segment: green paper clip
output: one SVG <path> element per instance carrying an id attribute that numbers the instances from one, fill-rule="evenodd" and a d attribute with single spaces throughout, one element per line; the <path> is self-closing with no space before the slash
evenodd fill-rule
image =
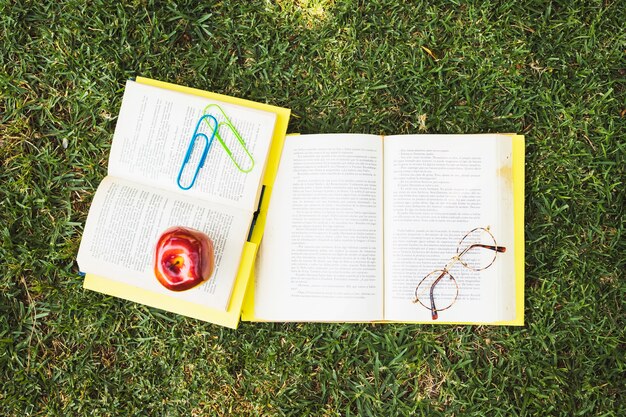
<path id="1" fill-rule="evenodd" d="M 224 121 L 219 122 L 216 131 L 215 136 L 221 144 L 236 167 L 243 173 L 250 173 L 254 167 L 255 161 L 251 154 L 247 148 L 244 140 L 220 106 L 216 104 L 210 104 L 205 107 L 203 114 L 209 114 L 210 110 L 214 108 L 220 113 Z M 248 157 L 251 165 L 247 168 L 243 168 L 236 160 L 233 155 L 233 153 L 226 144 L 219 132 L 219 127 L 226 126 L 233 134 L 241 146 L 243 150 Z M 211 127 L 208 121 L 204 121 Z"/>

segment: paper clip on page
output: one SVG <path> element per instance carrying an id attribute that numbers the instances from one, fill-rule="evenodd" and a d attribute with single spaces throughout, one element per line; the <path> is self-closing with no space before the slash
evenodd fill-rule
<path id="1" fill-rule="evenodd" d="M 205 114 L 199 119 L 184 158 L 183 162 L 179 171 L 177 179 L 177 183 L 180 189 L 185 190 L 189 190 L 194 184 L 201 168 L 203 167 L 212 144 L 217 132 L 219 124 L 217 120 L 213 115 Z M 205 140 L 204 148 L 192 179 L 188 186 L 184 186 L 181 184 L 181 180 L 184 170 L 190 159 L 194 149 L 196 140 L 200 137 Z M 206 134 L 199 132 L 202 122 L 205 121 L 210 127 L 209 119 L 214 122 L 210 139 Z"/>
<path id="2" fill-rule="evenodd" d="M 251 154 L 247 148 L 244 140 L 220 106 L 216 104 L 210 104 L 204 108 L 203 114 L 197 124 L 177 177 L 177 183 L 179 188 L 183 190 L 188 190 L 194 185 L 200 170 L 203 167 L 214 138 L 216 137 L 237 169 L 243 173 L 250 173 L 254 167 L 255 162 Z M 180 183 L 186 166 L 188 164 L 194 149 L 196 140 L 199 136 L 205 139 L 205 145 L 195 172 L 189 185 L 185 186 Z M 244 168 L 235 158 L 233 153 L 219 133 L 219 127 L 224 126 L 230 130 L 239 144 L 240 144 L 245 154 L 249 160 L 248 167 Z M 203 120 L 212 131 L 210 139 L 206 134 L 199 132 Z M 218 122 L 217 118 L 208 112 L 215 108 L 219 113 L 223 121 Z M 208 120 L 212 120 L 213 126 Z"/>
<path id="3" fill-rule="evenodd" d="M 250 173 L 254 167 L 255 162 L 251 154 L 247 148 L 244 140 L 220 106 L 216 104 L 210 104 L 205 107 L 204 112 L 206 114 L 210 114 L 210 110 L 216 109 L 224 120 L 219 123 L 218 128 L 225 125 L 232 133 L 241 146 L 244 152 L 247 156 L 249 160 L 249 166 L 246 168 L 242 167 L 240 163 L 236 160 L 232 152 L 223 139 L 218 130 L 216 137 L 221 144 L 236 167 L 243 173 Z"/>

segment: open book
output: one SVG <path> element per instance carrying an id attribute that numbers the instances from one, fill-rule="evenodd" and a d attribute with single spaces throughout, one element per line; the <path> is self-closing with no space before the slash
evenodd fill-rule
<path id="1" fill-rule="evenodd" d="M 259 250 L 254 287 L 249 289 L 242 319 L 261 321 L 319 321 L 461 323 L 523 324 L 524 247 L 523 224 L 524 145 L 522 135 L 422 135 L 382 136 L 349 134 L 291 136 L 287 138 L 269 208 L 263 243 Z"/>
<path id="2" fill-rule="evenodd" d="M 237 324 L 246 283 L 256 252 L 256 245 L 247 241 L 260 198 L 268 155 L 281 149 L 289 115 L 289 110 L 146 79 L 127 82 L 111 149 L 107 176 L 99 186 L 91 206 L 77 259 L 81 271 L 87 274 L 84 284 L 87 288 L 179 313 L 233 327 Z M 159 283 L 154 274 L 155 248 L 160 234 L 171 226 L 183 226 L 202 231 L 212 239 L 214 247 L 215 267 L 210 279 L 197 287 L 181 292 L 171 291 Z M 220 129 L 222 141 L 214 140 L 193 186 L 187 190 L 181 189 L 180 184 L 190 184 L 199 165 L 204 144 L 200 140 L 189 156 L 188 167 L 180 171 L 192 138 L 199 132 L 210 136 L 209 127 L 199 122 L 209 105 L 220 110 L 211 112 L 219 123 L 228 118 L 243 140 L 239 143 L 233 131 Z M 275 165 L 278 159 L 274 156 L 269 165 Z"/>

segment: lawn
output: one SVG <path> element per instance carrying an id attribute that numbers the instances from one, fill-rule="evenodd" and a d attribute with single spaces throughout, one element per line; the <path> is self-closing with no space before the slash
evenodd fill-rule
<path id="1" fill-rule="evenodd" d="M 626 292 L 626 7 L 622 1 L 413 1 L 286 1 L 64 1 L 0 0 L 0 416 L 52 415 L 141 416 L 285 415 L 306 416 L 507 415 L 626 416 L 626 347 L 624 303 Z M 291 108 L 290 133 L 364 132 L 374 134 L 516 132 L 526 135 L 526 323 L 525 327 L 244 323 L 235 331 L 83 290 L 75 259 L 90 202 L 104 174 L 125 80 L 139 75 Z"/>

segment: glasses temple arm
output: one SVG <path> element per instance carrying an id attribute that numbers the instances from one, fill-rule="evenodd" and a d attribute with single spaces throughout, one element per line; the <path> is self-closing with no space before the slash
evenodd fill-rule
<path id="1" fill-rule="evenodd" d="M 437 279 L 434 281 L 430 288 L 430 290 L 429 297 L 430 295 L 431 314 L 432 320 L 436 320 L 438 317 L 438 313 L 435 305 L 434 298 L 434 289 L 435 287 L 442 278 L 446 275 L 447 271 L 447 270 L 444 269 Z"/>
<path id="2" fill-rule="evenodd" d="M 507 252 L 506 251 L 506 247 L 502 246 L 498 246 L 479 244 L 472 244 L 465 249 L 460 253 L 456 257 L 460 257 L 472 249 L 476 247 L 483 248 L 495 251 L 501 253 Z"/>

